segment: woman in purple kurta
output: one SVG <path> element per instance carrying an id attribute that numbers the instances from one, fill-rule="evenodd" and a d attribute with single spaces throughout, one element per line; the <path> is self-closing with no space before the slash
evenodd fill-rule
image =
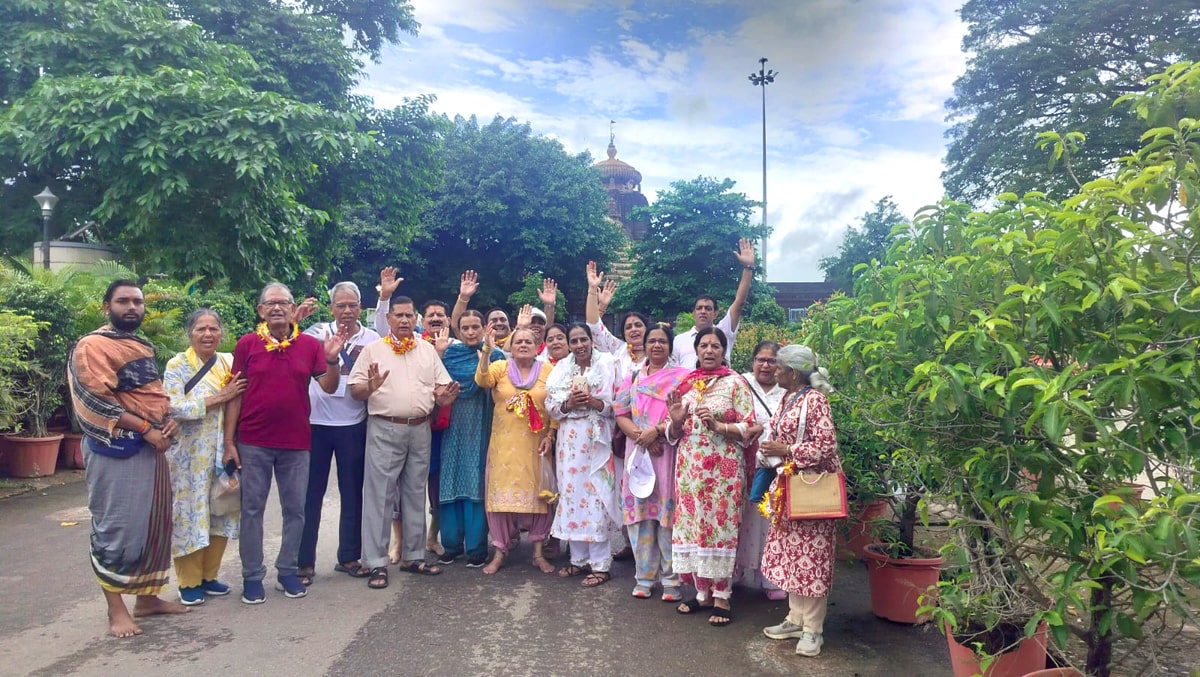
<path id="1" fill-rule="evenodd" d="M 649 453 L 655 475 L 654 490 L 645 498 L 636 498 L 630 490 L 629 469 L 625 470 L 622 485 L 622 513 L 634 552 L 636 585 L 632 593 L 635 598 L 650 598 L 656 579 L 662 580 L 664 601 L 680 601 L 679 576 L 672 571 L 671 542 L 675 511 L 674 484 L 675 449 L 665 441 L 664 429 L 668 419 L 667 397 L 689 373 L 687 369 L 671 366 L 672 332 L 666 327 L 653 327 L 644 337 L 647 361 L 628 376 L 620 388 L 614 407 L 618 425 L 626 435 L 626 459 L 631 459 L 634 453 Z"/>

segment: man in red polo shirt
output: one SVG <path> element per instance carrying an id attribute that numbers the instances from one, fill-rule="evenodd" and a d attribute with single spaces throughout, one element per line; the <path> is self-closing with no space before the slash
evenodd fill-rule
<path id="1" fill-rule="evenodd" d="M 243 603 L 252 604 L 264 603 L 263 516 L 273 473 L 278 486 L 283 519 L 283 535 L 276 563 L 278 588 L 289 598 L 305 597 L 306 590 L 297 573 L 299 547 L 302 536 L 311 438 L 308 383 L 315 378 L 325 393 L 335 393 L 340 381 L 339 355 L 349 335 L 345 327 L 322 342 L 300 332 L 294 322 L 296 304 L 288 286 L 275 282 L 268 284 L 259 296 L 258 315 L 264 320 L 253 333 L 240 337 L 233 354 L 233 373 L 243 373 L 248 383 L 242 396 L 227 403 L 225 413 L 224 461 L 233 460 L 241 469 L 242 512 L 239 546 L 243 571 Z"/>

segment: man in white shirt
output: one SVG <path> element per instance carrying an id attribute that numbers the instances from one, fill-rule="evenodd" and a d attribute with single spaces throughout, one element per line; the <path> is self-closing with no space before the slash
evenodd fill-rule
<path id="1" fill-rule="evenodd" d="M 327 394 L 318 384 L 310 383 L 309 389 L 311 434 L 312 438 L 305 509 L 305 525 L 300 543 L 297 574 L 306 585 L 311 584 L 315 571 L 316 548 L 323 502 L 332 462 L 336 462 L 338 486 L 341 505 L 336 570 L 357 577 L 365 577 L 370 572 L 360 564 L 362 494 L 366 432 L 366 404 L 352 398 L 347 390 L 347 378 L 358 356 L 366 345 L 381 339 L 377 333 L 359 322 L 362 310 L 360 290 L 354 282 L 338 282 L 330 291 L 332 314 L 336 321 L 317 323 L 304 331 L 322 342 L 343 327 L 351 334 L 339 356 L 340 379 L 334 394 Z"/>
<path id="2" fill-rule="evenodd" d="M 730 361 L 733 348 L 742 313 L 749 294 L 754 275 L 756 263 L 756 255 L 753 241 L 744 238 L 739 241 L 739 250 L 734 254 L 742 267 L 742 271 L 734 300 L 725 315 L 716 325 L 727 336 L 726 364 Z M 696 369 L 697 359 L 694 344 L 696 335 L 699 330 L 712 326 L 717 312 L 717 303 L 712 296 L 704 294 L 697 297 L 692 312 L 695 324 L 692 328 L 675 336 L 673 352 L 679 366 L 691 369 Z"/>

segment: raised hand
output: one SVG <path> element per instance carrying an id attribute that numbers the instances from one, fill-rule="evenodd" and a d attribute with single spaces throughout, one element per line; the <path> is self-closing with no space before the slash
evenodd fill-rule
<path id="1" fill-rule="evenodd" d="M 618 285 L 614 280 L 606 280 L 599 292 L 598 299 L 598 308 L 600 315 L 604 315 L 614 296 Z"/>
<path id="2" fill-rule="evenodd" d="M 588 261 L 586 268 L 586 272 L 589 289 L 594 289 L 600 287 L 603 281 L 604 274 L 597 270 L 597 264 L 593 261 Z"/>
<path id="3" fill-rule="evenodd" d="M 478 291 L 478 277 L 476 272 L 472 270 L 467 270 L 461 275 L 460 282 L 459 295 L 466 299 L 470 298 Z"/>
<path id="4" fill-rule="evenodd" d="M 440 356 L 440 354 L 444 353 L 450 342 L 450 334 L 449 327 L 444 327 L 434 336 L 434 346 Z"/>
<path id="5" fill-rule="evenodd" d="M 557 302 L 557 285 L 555 280 L 551 278 L 545 278 L 543 281 L 543 286 L 538 295 L 544 306 L 555 306 Z"/>
<path id="6" fill-rule="evenodd" d="M 398 271 L 395 267 L 387 266 L 380 271 L 380 298 L 389 299 L 405 278 L 397 276 Z"/>
<path id="7" fill-rule="evenodd" d="M 368 376 L 367 383 L 368 393 L 372 393 L 379 389 L 390 374 L 390 370 L 380 373 L 378 364 L 374 363 L 368 365 Z"/>
<path id="8" fill-rule="evenodd" d="M 670 418 L 673 424 L 682 426 L 687 414 L 687 409 L 683 403 L 680 395 L 676 391 L 671 391 L 668 395 L 668 410 Z"/>
<path id="9" fill-rule="evenodd" d="M 486 328 L 484 334 L 484 341 L 482 351 L 485 356 L 490 354 L 495 348 L 495 330 L 491 328 Z"/>
<path id="10" fill-rule="evenodd" d="M 740 264 L 745 267 L 754 267 L 756 264 L 756 256 L 754 244 L 752 240 L 742 237 L 739 241 L 739 250 L 734 252 L 735 256 Z"/>
<path id="11" fill-rule="evenodd" d="M 324 342 L 324 349 L 327 363 L 331 364 L 337 362 L 342 351 L 347 341 L 352 337 L 348 327 L 339 326 L 338 331 L 330 335 Z"/>
<path id="12" fill-rule="evenodd" d="M 317 299 L 313 297 L 307 297 L 296 309 L 294 319 L 297 323 L 311 315 L 316 309 L 318 305 Z"/>
<path id="13" fill-rule="evenodd" d="M 532 306 L 528 304 L 523 305 L 518 314 L 516 326 L 519 328 L 523 327 L 527 327 L 531 325 L 532 315 Z"/>

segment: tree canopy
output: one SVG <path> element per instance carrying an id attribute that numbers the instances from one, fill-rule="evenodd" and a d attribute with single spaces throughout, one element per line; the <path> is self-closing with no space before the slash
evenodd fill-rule
<path id="1" fill-rule="evenodd" d="M 717 298 L 722 308 L 726 308 L 733 299 L 741 269 L 734 255 L 741 237 L 757 241 L 770 234 L 770 228 L 751 224 L 749 218 L 758 204 L 742 193 L 733 192 L 735 182 L 730 179 L 699 178 L 674 182 L 668 190 L 660 191 L 655 202 L 646 209 L 650 224 L 645 238 L 632 246 L 634 264 L 632 277 L 620 286 L 613 302 L 613 309 L 646 311 L 660 318 L 674 318 L 677 313 L 690 311 L 698 294 L 709 294 Z M 783 321 L 782 311 L 774 301 L 771 287 L 756 278 L 744 316 L 749 319 Z"/>
<path id="2" fill-rule="evenodd" d="M 1040 131 L 1082 132 L 1087 141 L 1072 158 L 1071 169 L 1081 183 L 1115 169 L 1115 161 L 1136 151 L 1143 128 L 1125 107 L 1112 107 L 1112 101 L 1122 94 L 1145 91 L 1145 78 L 1174 62 L 1200 58 L 1200 7 L 1192 0 L 967 0 L 959 12 L 969 28 L 962 47 L 970 54 L 966 72 L 955 82 L 955 94 L 947 103 L 953 125 L 947 133 L 949 143 L 943 180 L 950 196 L 978 203 L 1006 190 L 1022 194 L 1034 188 L 1062 198 L 1076 190 L 1075 180 L 1060 166 L 1052 170 L 1047 154 L 1036 148 L 1035 136 Z"/>
<path id="3" fill-rule="evenodd" d="M 0 175 L 7 214 L 2 214 L 6 247 L 23 248 L 37 228 L 27 198 L 47 184 L 62 198 L 57 223 L 96 221 L 101 238 L 118 246 L 129 262 L 145 271 L 229 279 L 235 284 L 256 284 L 267 278 L 295 279 L 309 254 L 309 237 L 353 194 L 352 207 L 362 201 L 355 190 L 317 195 L 313 189 L 328 172 L 374 154 L 380 145 L 363 130 L 369 108 L 349 91 L 360 66 L 354 54 L 377 55 L 381 42 L 416 29 L 407 1 L 384 0 L 362 3 L 256 2 L 185 2 L 168 4 L 146 0 L 13 0 L 0 6 Z M 348 45 L 342 41 L 343 30 L 354 36 Z"/>
<path id="4" fill-rule="evenodd" d="M 848 293 L 853 291 L 854 283 L 858 276 L 854 271 L 857 265 L 884 260 L 888 247 L 893 240 L 892 231 L 897 225 L 907 225 L 908 221 L 888 195 L 875 203 L 872 210 L 863 214 L 857 227 L 849 225 L 837 255 L 821 259 L 819 265 L 826 275 L 826 281 L 835 284 L 837 289 Z"/>
<path id="5" fill-rule="evenodd" d="M 452 119 L 443 142 L 444 180 L 424 218 L 424 228 L 401 263 L 405 282 L 400 291 L 415 298 L 453 298 L 463 269 L 475 269 L 480 281 L 477 304 L 501 306 L 512 293 L 521 289 L 528 272 L 560 280 L 567 298 L 582 299 L 584 291 L 583 271 L 588 260 L 606 263 L 625 246 L 621 227 L 607 218 L 606 195 L 587 153 L 570 155 L 557 140 L 535 135 L 528 124 L 498 117 L 482 127 L 474 117 Z"/>

